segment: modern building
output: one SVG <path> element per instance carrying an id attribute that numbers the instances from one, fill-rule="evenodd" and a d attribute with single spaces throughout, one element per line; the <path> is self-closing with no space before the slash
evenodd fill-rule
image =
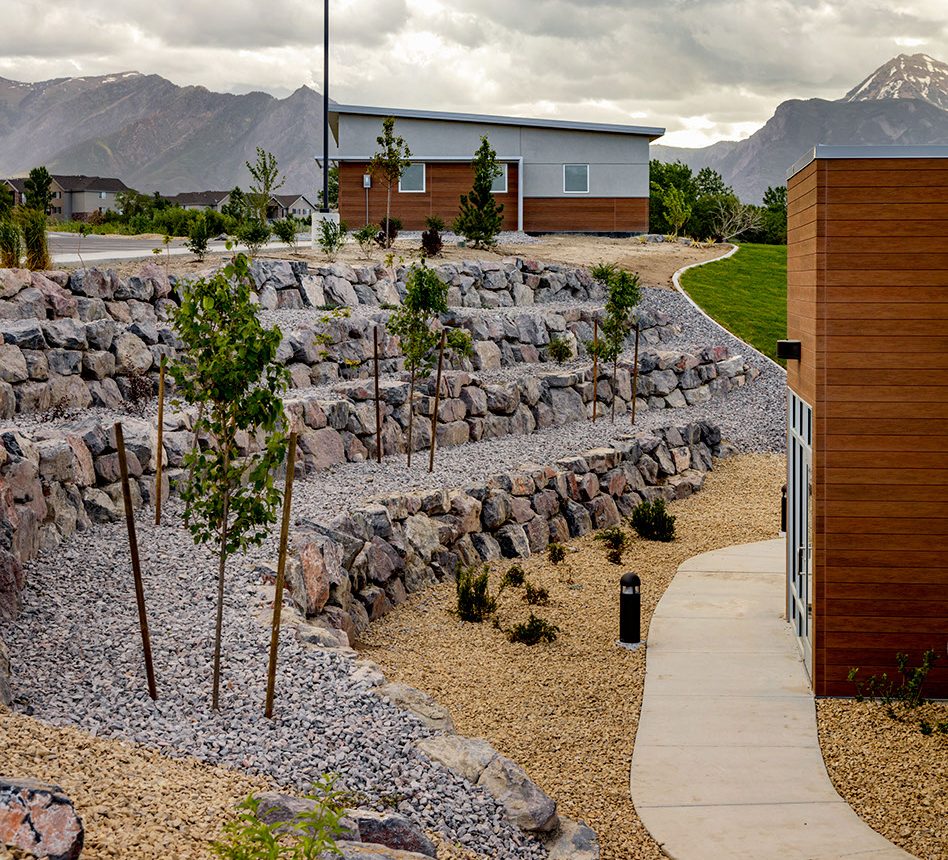
<path id="1" fill-rule="evenodd" d="M 854 695 L 849 671 L 858 667 L 858 678 L 883 674 L 898 678 L 896 654 L 908 654 L 910 666 L 918 666 L 926 649 L 939 657 L 925 687 L 927 696 L 948 696 L 948 434 L 948 147 L 818 147 L 790 170 L 788 185 L 788 342 L 780 347 L 787 360 L 788 402 L 788 443 L 787 610 L 817 696 Z"/>
<path id="2" fill-rule="evenodd" d="M 330 111 L 330 126 L 337 148 L 329 155 L 339 165 L 339 210 L 341 219 L 351 225 L 379 222 L 385 215 L 387 190 L 379 178 L 370 175 L 369 167 L 385 117 L 396 118 L 396 133 L 406 141 L 412 154 L 411 164 L 392 193 L 392 214 L 401 220 L 404 229 L 423 230 L 426 217 L 439 214 L 449 225 L 458 213 L 460 195 L 470 192 L 473 180 L 472 161 L 483 135 L 487 137 L 504 169 L 494 186 L 495 197 L 504 205 L 504 229 L 538 232 L 639 233 L 648 231 L 649 143 L 665 132 L 661 128 L 355 106 L 337 106 Z"/>
<path id="3" fill-rule="evenodd" d="M 118 210 L 116 199 L 118 194 L 131 190 L 121 180 L 114 178 L 79 175 L 61 175 L 53 174 L 51 183 L 52 199 L 49 215 L 60 220 L 87 220 L 92 214 Z M 24 177 L 1 180 L 14 191 L 16 203 L 24 203 L 26 198 Z"/>

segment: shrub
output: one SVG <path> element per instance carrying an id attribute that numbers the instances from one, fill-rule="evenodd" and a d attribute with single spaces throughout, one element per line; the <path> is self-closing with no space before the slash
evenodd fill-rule
<path id="1" fill-rule="evenodd" d="M 671 542 L 675 536 L 675 517 L 667 512 L 665 501 L 661 498 L 653 501 L 644 501 L 635 506 L 631 514 L 630 521 L 637 534 L 644 539 L 663 542 Z"/>
<path id="2" fill-rule="evenodd" d="M 528 621 L 515 624 L 508 633 L 508 637 L 511 642 L 524 644 L 530 646 L 543 642 L 550 643 L 555 642 L 560 629 L 555 625 L 531 613 Z"/>
<path id="3" fill-rule="evenodd" d="M 878 700 L 888 708 L 890 715 L 894 715 L 892 709 L 893 703 L 901 703 L 905 708 L 912 709 L 926 702 L 922 697 L 922 689 L 925 681 L 938 656 L 934 651 L 928 650 L 923 655 L 921 664 L 917 667 L 911 668 L 908 664 L 908 655 L 904 653 L 897 653 L 896 658 L 900 679 L 890 679 L 886 672 L 879 676 L 872 675 L 863 682 L 858 679 L 859 668 L 851 668 L 847 679 L 855 685 L 857 701 L 869 700 L 874 701 Z"/>
<path id="4" fill-rule="evenodd" d="M 548 347 L 549 354 L 552 359 L 559 363 L 563 363 L 573 358 L 573 350 L 567 340 L 556 337 L 550 339 Z"/>
<path id="5" fill-rule="evenodd" d="M 348 239 L 347 225 L 343 222 L 338 223 L 329 219 L 322 219 L 319 223 L 317 241 L 321 249 L 329 261 L 334 261 L 339 252 L 344 246 Z"/>
<path id="6" fill-rule="evenodd" d="M 129 412 L 143 418 L 148 405 L 153 393 L 153 387 L 151 379 L 145 374 L 138 372 L 132 372 L 125 378 L 124 397 L 125 405 Z"/>
<path id="7" fill-rule="evenodd" d="M 591 267 L 590 274 L 594 279 L 606 285 L 610 283 L 612 279 L 618 272 L 618 266 L 614 263 L 601 263 Z"/>
<path id="8" fill-rule="evenodd" d="M 201 215 L 192 221 L 190 227 L 186 246 L 189 251 L 197 256 L 199 260 L 203 260 L 207 252 L 209 235 L 207 220 L 201 212 Z"/>
<path id="9" fill-rule="evenodd" d="M 430 257 L 439 255 L 443 248 L 443 240 L 441 236 L 441 232 L 444 228 L 444 221 L 439 215 L 431 216 L 426 219 L 426 230 L 421 234 L 422 249 L 422 253 L 426 256 Z"/>
<path id="10" fill-rule="evenodd" d="M 380 230 L 379 225 L 366 224 L 352 235 L 358 244 L 364 258 L 369 259 L 372 246 L 375 242 Z"/>
<path id="11" fill-rule="evenodd" d="M 274 233 L 279 241 L 291 247 L 295 251 L 297 244 L 297 240 L 298 224 L 295 218 L 291 217 L 287 217 L 273 223 L 272 228 Z"/>
<path id="12" fill-rule="evenodd" d="M 493 247 L 502 228 L 504 205 L 497 203 L 491 190 L 494 180 L 503 174 L 503 169 L 497 161 L 496 153 L 490 145 L 487 137 L 483 136 L 473 161 L 474 178 L 472 190 L 469 195 L 461 195 L 459 213 L 454 223 L 454 231 L 472 243 L 475 248 L 484 247 Z"/>
<path id="13" fill-rule="evenodd" d="M 515 564 L 508 569 L 503 576 L 501 583 L 502 587 L 512 587 L 517 588 L 523 586 L 525 581 L 525 573 L 523 569 L 520 565 Z"/>
<path id="14" fill-rule="evenodd" d="M 245 222 L 238 227 L 235 234 L 238 240 L 247 247 L 250 258 L 254 259 L 259 253 L 262 247 L 270 240 L 271 232 L 269 225 L 257 219 L 252 219 Z"/>
<path id="15" fill-rule="evenodd" d="M 21 207 L 17 210 L 17 217 L 23 240 L 26 267 L 32 271 L 47 270 L 52 267 L 47 244 L 47 218 L 44 212 L 39 210 Z"/>
<path id="16" fill-rule="evenodd" d="M 603 530 L 595 535 L 595 539 L 603 542 L 607 548 L 607 560 L 614 564 L 621 564 L 623 553 L 628 544 L 628 534 L 618 526 L 614 526 Z"/>
<path id="17" fill-rule="evenodd" d="M 402 228 L 402 223 L 399 218 L 391 216 L 386 216 L 380 223 L 378 232 L 375 237 L 378 245 L 384 248 L 390 248 L 397 237 L 399 232 Z"/>
<path id="18" fill-rule="evenodd" d="M 557 565 L 565 559 L 566 551 L 562 545 L 556 542 L 553 542 L 548 545 L 547 551 L 549 560 L 552 564 Z"/>
<path id="19" fill-rule="evenodd" d="M 22 251 L 20 231 L 13 219 L 8 217 L 2 217 L 0 221 L 0 268 L 15 268 L 19 266 Z"/>
<path id="20" fill-rule="evenodd" d="M 456 581 L 457 613 L 461 620 L 479 623 L 493 615 L 496 610 L 496 599 L 490 594 L 488 576 L 488 570 L 486 566 L 479 570 L 474 566 L 459 568 Z"/>
<path id="21" fill-rule="evenodd" d="M 549 601 L 549 593 L 547 589 L 541 586 L 535 586 L 527 581 L 524 586 L 524 593 L 523 598 L 525 602 L 531 605 L 548 605 Z"/>

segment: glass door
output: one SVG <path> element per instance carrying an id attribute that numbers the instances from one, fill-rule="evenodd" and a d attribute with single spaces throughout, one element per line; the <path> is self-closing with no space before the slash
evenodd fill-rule
<path id="1" fill-rule="evenodd" d="M 787 599 L 787 616 L 799 641 L 807 673 L 811 674 L 812 649 L 811 644 L 812 601 L 811 594 L 812 536 L 812 408 L 795 393 L 788 390 L 788 442 L 787 463 L 788 471 L 787 574 L 788 578 Z"/>

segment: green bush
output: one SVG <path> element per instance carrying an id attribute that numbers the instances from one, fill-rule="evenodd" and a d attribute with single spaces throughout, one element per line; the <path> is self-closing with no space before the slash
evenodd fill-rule
<path id="1" fill-rule="evenodd" d="M 186 245 L 189 251 L 197 256 L 199 260 L 203 260 L 207 252 L 209 239 L 207 220 L 201 212 L 201 217 L 196 218 L 191 222 L 188 238 Z"/>
<path id="2" fill-rule="evenodd" d="M 899 703 L 909 710 L 925 703 L 922 693 L 924 683 L 938 656 L 934 651 L 928 650 L 923 654 L 921 665 L 913 668 L 908 665 L 909 657 L 904 653 L 897 653 L 896 658 L 900 679 L 890 679 L 886 672 L 879 676 L 872 675 L 864 681 L 858 679 L 859 668 L 851 668 L 847 679 L 855 685 L 857 701 L 879 701 L 888 708 L 891 716 L 893 704 Z"/>
<path id="3" fill-rule="evenodd" d="M 565 559 L 566 551 L 562 545 L 556 542 L 553 542 L 548 545 L 547 551 L 549 560 L 552 564 L 557 565 Z"/>
<path id="4" fill-rule="evenodd" d="M 255 258 L 259 253 L 262 247 L 270 240 L 271 232 L 269 225 L 255 219 L 244 222 L 238 227 L 235 234 L 237 239 L 247 247 L 251 259 Z"/>
<path id="5" fill-rule="evenodd" d="M 531 612 L 528 621 L 515 624 L 508 633 L 508 637 L 511 642 L 524 644 L 528 646 L 533 646 L 541 642 L 550 643 L 555 641 L 559 632 L 559 627 L 536 616 Z"/>
<path id="6" fill-rule="evenodd" d="M 492 616 L 496 610 L 496 599 L 490 594 L 488 576 L 488 570 L 486 566 L 479 570 L 473 567 L 463 567 L 458 570 L 456 583 L 457 613 L 461 620 L 479 623 Z"/>
<path id="7" fill-rule="evenodd" d="M 317 236 L 317 243 L 329 261 L 334 261 L 339 252 L 344 246 L 348 239 L 347 225 L 343 222 L 338 223 L 325 217 L 319 221 Z"/>
<path id="8" fill-rule="evenodd" d="M 352 235 L 358 244 L 364 258 L 369 260 L 372 247 L 376 241 L 376 238 L 380 231 L 380 226 L 372 224 L 366 224 Z"/>
<path id="9" fill-rule="evenodd" d="M 13 219 L 9 217 L 2 217 L 0 221 L 0 268 L 15 268 L 19 266 L 22 250 L 20 231 Z"/>
<path id="10" fill-rule="evenodd" d="M 275 221 L 272 226 L 274 233 L 279 241 L 290 246 L 294 250 L 297 244 L 297 234 L 299 227 L 298 223 L 294 217 L 288 217 L 281 220 Z"/>
<path id="11" fill-rule="evenodd" d="M 441 232 L 445 226 L 444 221 L 439 215 L 434 215 L 426 218 L 426 230 L 421 234 L 422 250 L 423 255 L 429 257 L 439 255 L 443 248 L 443 240 L 441 236 Z"/>
<path id="12" fill-rule="evenodd" d="M 603 284 L 608 285 L 619 271 L 618 265 L 614 263 L 607 263 L 601 262 L 591 268 L 590 273 L 593 278 Z"/>
<path id="13" fill-rule="evenodd" d="M 628 534 L 618 526 L 614 526 L 604 529 L 595 535 L 595 539 L 603 542 L 607 548 L 607 560 L 614 564 L 621 564 L 623 553 L 628 545 Z"/>
<path id="14" fill-rule="evenodd" d="M 547 589 L 541 586 L 535 586 L 527 581 L 524 586 L 524 593 L 523 598 L 525 602 L 531 605 L 548 605 L 549 601 L 549 593 Z"/>
<path id="15" fill-rule="evenodd" d="M 376 241 L 381 247 L 390 248 L 394 242 L 402 228 L 402 223 L 400 219 L 392 215 L 381 220 L 379 227 L 379 231 L 376 236 Z"/>
<path id="16" fill-rule="evenodd" d="M 32 271 L 48 270 L 52 265 L 48 250 L 47 239 L 47 217 L 43 211 L 21 207 L 16 210 L 18 223 L 22 233 L 25 252 L 25 266 Z"/>
<path id="17" fill-rule="evenodd" d="M 569 343 L 564 339 L 555 337 L 550 339 L 548 350 L 550 357 L 555 361 L 559 363 L 563 363 L 569 360 L 573 357 L 573 352 Z"/>
<path id="18" fill-rule="evenodd" d="M 647 501 L 641 502 L 634 508 L 630 518 L 631 525 L 640 537 L 649 540 L 664 542 L 670 542 L 674 540 L 675 534 L 675 517 L 668 513 L 663 499 L 657 499 L 651 502 Z"/>
<path id="19" fill-rule="evenodd" d="M 504 574 L 501 581 L 502 587 L 511 587 L 518 588 L 523 586 L 525 581 L 525 573 L 523 569 L 520 565 L 516 564 L 510 567 Z"/>

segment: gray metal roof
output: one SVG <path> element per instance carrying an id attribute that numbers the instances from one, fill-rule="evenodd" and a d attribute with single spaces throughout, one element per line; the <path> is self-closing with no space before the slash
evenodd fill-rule
<path id="1" fill-rule="evenodd" d="M 846 146 L 818 144 L 792 166 L 787 172 L 788 179 L 803 169 L 813 161 L 819 159 L 908 159 L 931 158 L 948 158 L 948 146 L 940 145 L 880 145 Z"/>
<path id="2" fill-rule="evenodd" d="M 645 136 L 652 140 L 665 134 L 665 128 L 545 119 L 420 110 L 348 105 L 337 105 L 330 109 L 330 115 L 360 115 L 420 119 L 450 122 L 459 122 L 584 131 Z"/>

